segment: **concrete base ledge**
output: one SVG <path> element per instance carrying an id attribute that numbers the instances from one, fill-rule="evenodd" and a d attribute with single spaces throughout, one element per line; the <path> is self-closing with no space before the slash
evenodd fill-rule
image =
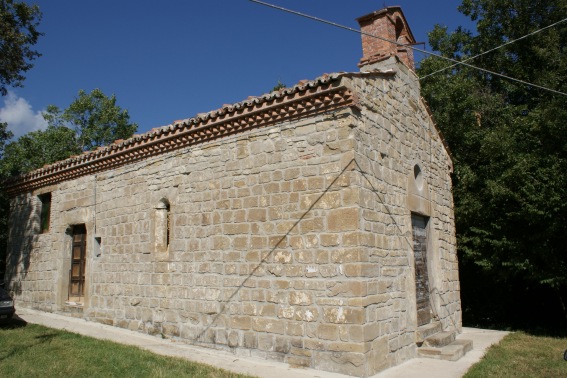
<path id="1" fill-rule="evenodd" d="M 342 374 L 321 371 L 313 369 L 292 367 L 287 364 L 250 357 L 242 357 L 227 352 L 194 346 L 170 339 L 164 339 L 120 328 L 62 315 L 23 308 L 17 308 L 17 316 L 29 323 L 38 324 L 53 328 L 60 329 L 91 337 L 139 347 L 157 354 L 181 358 L 196 362 L 203 363 L 234 372 L 258 377 L 299 378 L 317 377 L 340 378 L 350 377 Z"/>
<path id="2" fill-rule="evenodd" d="M 83 319 L 66 316 L 24 308 L 18 308 L 16 315 L 27 322 L 72 332 L 95 338 L 108 340 L 119 343 L 137 346 L 157 354 L 182 358 L 192 361 L 202 363 L 235 372 L 260 377 L 297 378 L 345 378 L 350 376 L 328 372 L 305 368 L 294 368 L 287 364 L 248 357 L 242 357 L 226 352 L 188 345 L 178 341 L 160 338 L 120 328 L 87 321 Z M 373 376 L 379 378 L 409 378 L 413 377 L 426 378 L 431 377 L 441 378 L 445 377 L 452 378 L 461 377 L 472 365 L 480 360 L 488 347 L 499 342 L 509 332 L 477 329 L 471 328 L 464 328 L 461 337 L 473 341 L 473 349 L 456 362 L 423 358 L 416 358 L 395 367 L 386 370 Z"/>

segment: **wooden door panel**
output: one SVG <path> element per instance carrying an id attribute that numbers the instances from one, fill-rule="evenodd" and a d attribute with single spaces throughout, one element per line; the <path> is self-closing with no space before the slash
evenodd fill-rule
<path id="1" fill-rule="evenodd" d="M 72 267 L 72 275 L 71 273 L 72 278 L 76 278 L 80 277 L 80 266 L 78 264 L 74 264 Z"/>
<path id="2" fill-rule="evenodd" d="M 84 296 L 85 269 L 86 265 L 86 245 L 87 235 L 85 225 L 78 225 L 73 227 L 73 239 L 70 274 L 69 297 L 73 297 L 74 299 L 79 298 Z"/>
<path id="3" fill-rule="evenodd" d="M 81 255 L 82 249 L 80 245 L 78 246 L 74 246 L 73 248 L 73 252 L 72 259 L 75 260 L 79 260 L 81 259 Z M 74 244 L 79 243 L 80 243 L 80 241 L 78 242 L 74 242 Z"/>

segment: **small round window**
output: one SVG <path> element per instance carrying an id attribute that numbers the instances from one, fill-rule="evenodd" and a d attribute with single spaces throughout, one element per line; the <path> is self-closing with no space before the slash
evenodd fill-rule
<path id="1" fill-rule="evenodd" d="M 414 177 L 416 185 L 418 190 L 422 190 L 423 186 L 423 174 L 421 169 L 417 163 L 414 167 Z"/>

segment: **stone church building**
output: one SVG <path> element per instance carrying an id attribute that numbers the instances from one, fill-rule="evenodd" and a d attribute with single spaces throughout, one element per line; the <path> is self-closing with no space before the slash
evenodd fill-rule
<path id="1" fill-rule="evenodd" d="M 44 167 L 7 183 L 11 204 L 6 286 L 14 295 L 17 306 L 64 314 L 195 344 L 317 369 L 365 377 L 419 355 L 456 360 L 471 346 L 454 336 L 461 331 L 461 307 L 451 184 L 452 159 L 422 97 L 411 50 L 370 36 L 375 35 L 404 44 L 416 43 L 400 7 L 389 7 L 358 19 L 363 32 L 360 72 L 326 74 L 314 80 L 217 109 Z"/>

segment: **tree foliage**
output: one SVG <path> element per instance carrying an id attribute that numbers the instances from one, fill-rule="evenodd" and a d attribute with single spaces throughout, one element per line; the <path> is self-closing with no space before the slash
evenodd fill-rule
<path id="1" fill-rule="evenodd" d="M 77 143 L 76 136 L 74 131 L 64 126 L 50 126 L 45 130 L 34 131 L 21 136 L 18 140 L 8 144 L 5 149 L 4 157 L 2 165 L 5 172 L 11 176 L 29 172 L 60 160 L 63 160 L 73 155 L 80 154 L 81 151 Z"/>
<path id="2" fill-rule="evenodd" d="M 565 106 L 567 97 L 460 65 L 422 79 L 422 91 L 451 149 L 455 164 L 454 181 L 455 212 L 460 259 L 464 269 L 477 269 L 503 285 L 514 283 L 514 288 L 543 285 L 556 291 L 559 302 L 565 302 L 561 295 L 567 286 L 567 110 Z M 466 59 L 527 35 L 567 18 L 567 3 L 563 0 L 464 0 L 458 9 L 477 23 L 477 35 L 460 27 L 451 33 L 439 25 L 429 34 L 431 46 L 443 55 L 456 59 Z M 467 62 L 479 67 L 561 92 L 567 93 L 567 21 Z M 419 75 L 423 77 L 451 64 L 436 58 L 427 58 L 420 64 Z"/>
<path id="3" fill-rule="evenodd" d="M 34 65 L 30 62 L 41 55 L 33 48 L 41 34 L 37 29 L 41 17 L 41 13 L 37 5 L 29 5 L 24 2 L 20 2 L 11 0 L 0 0 L 0 92 L 3 96 L 7 94 L 7 86 L 21 86 L 24 79 L 23 73 L 29 70 Z"/>
<path id="4" fill-rule="evenodd" d="M 68 108 L 62 111 L 57 107 L 53 105 L 49 106 L 44 116 L 50 126 L 58 127 L 63 125 L 67 125 L 75 130 L 78 146 L 84 151 L 95 149 L 100 146 L 111 144 L 115 139 L 126 139 L 132 136 L 137 129 L 137 124 L 131 123 L 128 111 L 120 108 L 116 103 L 116 99 L 115 95 L 108 97 L 99 89 L 95 89 L 90 93 L 80 90 L 76 99 L 72 102 Z"/>
<path id="5" fill-rule="evenodd" d="M 5 147 L 0 166 L 5 175 L 12 176 L 32 171 L 45 165 L 59 161 L 88 150 L 112 143 L 116 139 L 129 139 L 137 129 L 137 125 L 129 122 L 129 115 L 127 110 L 123 110 L 117 105 L 115 96 L 108 97 L 97 88 L 88 94 L 81 90 L 78 96 L 67 108 L 62 111 L 55 105 L 49 105 L 43 116 L 48 123 L 47 129 L 28 133 L 9 143 Z"/>
<path id="6" fill-rule="evenodd" d="M 8 127 L 7 123 L 4 123 L 0 122 L 0 160 L 3 158 L 4 150 L 6 143 L 13 135 L 7 128 Z"/>

